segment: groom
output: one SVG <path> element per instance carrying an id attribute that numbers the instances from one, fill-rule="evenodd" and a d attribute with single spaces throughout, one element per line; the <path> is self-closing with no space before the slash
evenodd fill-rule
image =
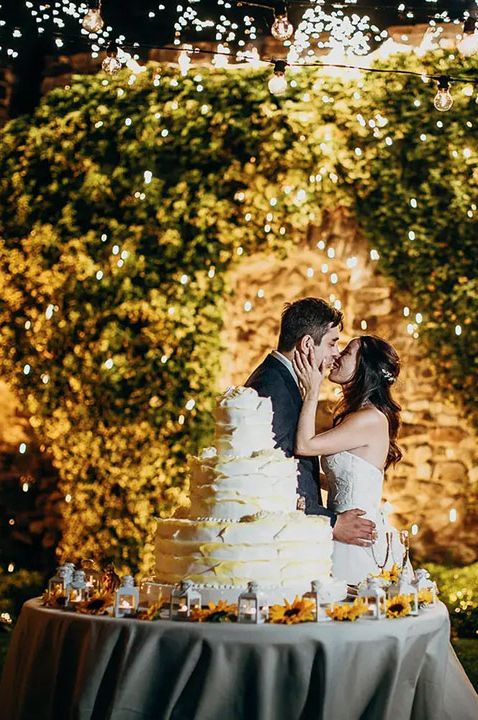
<path id="1" fill-rule="evenodd" d="M 294 455 L 295 434 L 302 405 L 302 400 L 292 362 L 294 350 L 300 350 L 306 353 L 313 347 L 318 367 L 329 368 L 340 355 L 337 344 L 342 323 L 342 313 L 327 304 L 323 299 L 305 298 L 285 306 L 282 316 L 278 346 L 256 369 L 245 384 L 255 389 L 260 396 L 271 397 L 274 412 L 273 427 L 277 444 L 289 457 Z M 359 509 L 352 509 L 337 516 L 323 506 L 320 491 L 320 466 L 318 457 L 299 457 L 298 492 L 305 506 L 306 514 L 327 515 L 332 523 L 334 539 L 344 543 L 368 546 L 373 541 L 375 525 L 371 521 L 361 518 L 366 513 Z"/>

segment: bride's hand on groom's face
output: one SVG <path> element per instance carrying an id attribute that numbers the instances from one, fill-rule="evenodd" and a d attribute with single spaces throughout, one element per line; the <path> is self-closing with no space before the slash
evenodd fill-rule
<path id="1" fill-rule="evenodd" d="M 321 365 L 320 369 L 317 365 L 313 346 L 305 353 L 297 350 L 294 351 L 293 363 L 294 369 L 298 378 L 300 391 L 303 399 L 308 396 L 313 395 L 318 396 L 321 384 L 324 377 L 325 370 Z"/>

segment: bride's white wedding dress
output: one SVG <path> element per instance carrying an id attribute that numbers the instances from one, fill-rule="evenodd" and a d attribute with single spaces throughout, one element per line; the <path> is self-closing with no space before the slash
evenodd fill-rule
<path id="1" fill-rule="evenodd" d="M 378 574 L 382 568 L 389 569 L 395 562 L 400 566 L 403 560 L 403 548 L 400 542 L 398 533 L 389 523 L 386 510 L 381 503 L 384 476 L 383 471 L 368 461 L 349 451 L 343 451 L 332 455 L 323 456 L 321 462 L 328 484 L 328 508 L 337 514 L 355 508 L 366 511 L 365 517 L 376 524 L 377 538 L 372 547 L 362 547 L 334 541 L 333 562 L 333 575 L 349 584 L 357 584 L 362 581 L 370 574 Z"/>

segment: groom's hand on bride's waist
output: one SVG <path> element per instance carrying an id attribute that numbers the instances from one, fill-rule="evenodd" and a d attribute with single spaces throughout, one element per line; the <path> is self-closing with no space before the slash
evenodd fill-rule
<path id="1" fill-rule="evenodd" d="M 368 547 L 374 542 L 376 534 L 375 529 L 375 523 L 362 517 L 367 513 L 357 508 L 338 514 L 336 522 L 333 531 L 334 540 L 345 543 Z"/>

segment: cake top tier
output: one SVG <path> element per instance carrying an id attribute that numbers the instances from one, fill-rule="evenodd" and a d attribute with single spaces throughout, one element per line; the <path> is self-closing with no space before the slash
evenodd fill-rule
<path id="1" fill-rule="evenodd" d="M 254 389 L 243 387 L 230 387 L 218 400 L 214 415 L 216 423 L 215 444 L 219 455 L 238 457 L 250 456 L 253 452 L 265 450 L 274 448 L 275 444 L 272 426 L 273 412 L 271 399 L 266 397 L 260 397 Z"/>

